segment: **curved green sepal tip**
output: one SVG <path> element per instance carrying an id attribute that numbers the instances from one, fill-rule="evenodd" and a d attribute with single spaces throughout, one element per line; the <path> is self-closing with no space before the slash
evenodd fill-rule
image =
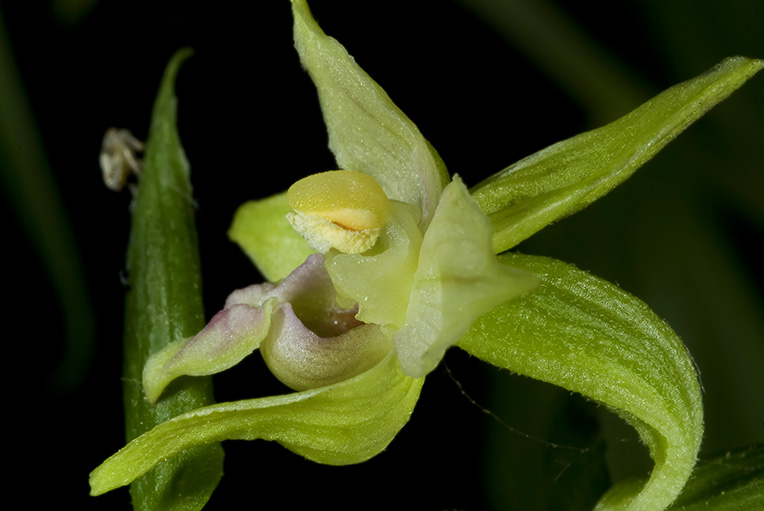
<path id="1" fill-rule="evenodd" d="M 687 484 L 679 497 L 669 509 L 671 511 L 703 511 L 712 509 L 716 511 L 747 511 L 764 509 L 764 443 L 733 450 L 709 459 L 700 460 Z"/>
<path id="2" fill-rule="evenodd" d="M 361 69 L 340 43 L 326 35 L 315 21 L 305 0 L 292 0 L 295 42 L 301 61 L 316 85 L 329 137 L 329 144 L 342 170 L 352 170 L 369 174 L 380 183 L 389 198 L 419 206 L 422 211 L 422 224 L 426 225 L 433 213 L 441 192 L 448 181 L 448 174 L 442 161 L 414 124 L 392 101 L 381 87 Z"/>
<path id="3" fill-rule="evenodd" d="M 600 509 L 638 510 L 663 509 L 674 501 L 689 477 L 696 460 L 703 432 L 702 407 L 700 389 L 692 360 L 676 334 L 642 302 L 609 283 L 562 262 L 547 258 L 510 254 L 505 254 L 499 258 L 512 266 L 532 272 L 542 282 L 538 288 L 519 298 L 500 305 L 478 319 L 457 345 L 468 352 L 497 366 L 574 391 L 608 406 L 634 426 L 649 449 L 655 465 L 647 484 L 630 487 Z"/>
<path id="4" fill-rule="evenodd" d="M 475 186 L 472 190 L 473 196 L 494 225 L 494 247 L 497 253 L 507 250 L 552 222 L 576 212 L 607 193 L 626 179 L 691 124 L 737 89 L 764 66 L 764 61 L 738 57 L 725 60 L 704 74 L 668 89 L 620 119 L 603 127 L 555 144 L 518 162 Z"/>
<path id="5" fill-rule="evenodd" d="M 306 260 L 308 256 L 315 252 L 301 236 L 295 231 L 286 218 L 286 214 L 293 211 L 287 202 L 286 193 L 281 193 L 262 200 L 251 201 L 244 204 L 238 209 L 228 233 L 229 238 L 240 246 L 267 280 L 273 282 L 283 279 Z"/>
<path id="6" fill-rule="evenodd" d="M 90 480 L 93 496 L 129 483 L 149 470 L 158 463 L 193 448 L 228 439 L 249 440 L 275 440 L 294 452 L 316 462 L 333 465 L 361 463 L 381 452 L 408 421 L 419 396 L 423 379 L 413 379 L 402 373 L 396 356 L 392 352 L 373 368 L 352 379 L 332 386 L 280 396 L 219 404 L 198 409 L 172 419 L 134 440 L 92 472 Z"/>
<path id="7" fill-rule="evenodd" d="M 699 460 L 690 478 L 680 495 L 666 511 L 747 511 L 764 509 L 764 443 L 741 448 L 707 459 Z M 626 496 L 638 489 L 644 484 L 643 480 L 629 479 L 612 487 L 600 501 L 594 511 L 613 509 Z"/>

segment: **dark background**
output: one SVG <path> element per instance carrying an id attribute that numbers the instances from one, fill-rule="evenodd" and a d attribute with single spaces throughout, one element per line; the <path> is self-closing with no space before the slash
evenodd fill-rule
<path id="1" fill-rule="evenodd" d="M 129 230 L 129 193 L 115 194 L 102 185 L 98 163 L 101 137 L 109 126 L 126 127 L 145 140 L 155 93 L 168 58 L 183 45 L 196 50 L 178 75 L 179 131 L 192 167 L 208 317 L 220 308 L 230 290 L 258 281 L 259 275 L 224 233 L 239 204 L 280 191 L 302 175 L 334 168 L 315 92 L 293 49 L 288 0 L 262 2 L 98 1 L 0 2 L 5 35 L 0 63 L 0 168 L 2 172 L 6 306 L 6 454 L 14 473 L 10 490 L 32 503 L 60 504 L 80 509 L 129 509 L 129 496 L 125 488 L 97 498 L 88 497 L 87 473 L 124 444 L 120 379 L 123 292 L 120 281 Z M 689 0 L 610 3 L 607 9 L 557 1 L 461 0 L 368 2 L 312 0 L 312 10 L 326 32 L 340 40 L 436 147 L 450 169 L 472 184 L 547 145 L 617 118 L 664 88 L 699 74 L 728 55 L 764 56 L 764 6 L 756 0 L 725 2 Z M 676 141 L 621 188 L 578 215 L 555 224 L 522 245 L 521 251 L 560 258 L 612 281 L 646 301 L 679 332 L 698 362 L 706 389 L 707 433 L 703 455 L 764 440 L 762 275 L 757 247 L 764 227 L 762 136 L 764 132 L 764 78 L 757 77 Z M 597 433 L 590 416 L 598 417 L 609 446 L 608 460 L 615 478 L 647 470 L 647 455 L 629 429 L 575 395 L 490 368 L 452 349 L 444 361 L 469 395 L 502 418 L 501 424 L 473 405 L 441 367 L 429 377 L 411 421 L 383 454 L 357 467 L 324 467 L 304 460 L 271 442 L 226 442 L 225 476 L 208 507 L 214 510 L 326 505 L 336 509 L 543 509 L 570 457 L 551 446 L 557 426 L 583 420 L 593 447 Z M 256 358 L 215 379 L 219 401 L 281 392 Z M 546 440 L 535 442 L 518 430 Z"/>

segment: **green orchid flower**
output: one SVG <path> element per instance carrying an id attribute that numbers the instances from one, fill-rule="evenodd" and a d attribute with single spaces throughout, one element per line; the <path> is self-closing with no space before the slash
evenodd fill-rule
<path id="1" fill-rule="evenodd" d="M 533 288 L 538 283 L 531 274 L 499 262 L 492 250 L 492 228 L 458 176 L 441 191 L 437 165 L 431 157 L 427 179 L 435 185 L 414 198 L 415 204 L 388 199 L 396 190 L 385 189 L 369 175 L 354 170 L 319 173 L 294 184 L 281 207 L 295 210 L 283 216 L 295 227 L 283 232 L 293 238 L 301 233 L 313 250 L 319 250 L 277 284 L 265 283 L 231 293 L 224 308 L 197 337 L 171 344 L 149 360 L 144 371 L 144 390 L 152 403 L 171 380 L 182 375 L 207 375 L 229 368 L 259 348 L 271 372 L 294 390 L 308 390 L 338 383 L 364 373 L 393 352 L 406 376 L 421 379 L 437 365 L 448 347 L 454 344 L 481 314 Z M 271 226 L 258 221 L 253 215 L 238 215 L 231 236 L 239 241 L 238 232 L 266 233 Z M 267 276 L 275 271 L 262 261 L 258 265 Z M 426 203 L 430 199 L 436 204 L 428 213 Z M 250 249 L 255 252 L 261 244 L 256 242 Z M 278 256 L 284 252 L 277 250 L 268 253 Z"/>
<path id="2" fill-rule="evenodd" d="M 729 59 L 700 77 L 672 88 L 616 122 L 557 144 L 523 160 L 469 190 L 458 176 L 450 178 L 440 157 L 415 126 L 336 41 L 323 33 L 303 0 L 292 0 L 295 40 L 300 59 L 317 86 L 332 149 L 341 170 L 315 174 L 296 183 L 288 192 L 241 206 L 229 232 L 269 281 L 236 291 L 202 331 L 152 354 L 144 369 L 143 387 L 149 402 L 161 401 L 164 388 L 179 375 L 209 375 L 228 369 L 258 349 L 274 375 L 296 391 L 292 394 L 211 405 L 179 415 L 137 438 L 91 473 L 91 493 L 97 495 L 129 483 L 159 463 L 190 448 L 230 439 L 273 439 L 299 455 L 320 463 L 338 465 L 363 462 L 384 450 L 411 417 L 426 375 L 435 368 L 448 348 L 454 345 L 489 363 L 567 388 L 606 405 L 636 427 L 656 464 L 647 481 L 616 486 L 599 502 L 598 509 L 664 509 L 677 498 L 695 465 L 703 431 L 701 394 L 693 362 L 677 335 L 642 302 L 608 283 L 558 260 L 505 252 L 541 228 L 588 205 L 628 177 L 674 137 L 764 66 L 764 62 L 741 58 Z"/>

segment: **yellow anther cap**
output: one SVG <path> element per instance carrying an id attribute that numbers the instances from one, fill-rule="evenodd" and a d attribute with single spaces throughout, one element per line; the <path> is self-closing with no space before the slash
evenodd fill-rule
<path id="1" fill-rule="evenodd" d="M 356 171 L 330 171 L 309 176 L 295 183 L 287 192 L 287 202 L 297 212 L 287 215 L 291 224 L 310 244 L 316 251 L 325 252 L 333 247 L 344 253 L 361 253 L 371 248 L 376 241 L 389 215 L 390 203 L 382 188 L 371 176 Z"/>

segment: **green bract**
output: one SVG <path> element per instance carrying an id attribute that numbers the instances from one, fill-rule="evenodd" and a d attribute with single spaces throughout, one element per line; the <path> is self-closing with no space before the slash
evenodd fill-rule
<path id="1" fill-rule="evenodd" d="M 145 400 L 143 389 L 135 383 L 140 380 L 147 358 L 173 341 L 181 340 L 199 330 L 204 324 L 201 290 L 201 275 L 193 206 L 188 199 L 191 193 L 190 171 L 176 128 L 177 101 L 174 92 L 175 77 L 181 65 L 193 52 L 183 48 L 171 59 L 161 83 L 153 112 L 138 195 L 135 200 L 127 259 L 130 286 L 126 296 L 125 319 L 124 383 L 125 418 L 127 438 L 133 440 L 172 417 L 214 403 L 210 378 L 188 379 L 175 385 L 160 404 L 153 406 Z M 183 455 L 159 463 L 143 476 L 132 481 L 130 491 L 134 509 L 196 510 L 203 508 L 223 474 L 223 451 L 219 443 L 189 449 Z"/>
<path id="2" fill-rule="evenodd" d="M 764 66 L 763 62 L 741 58 L 729 59 L 704 75 L 665 92 L 615 123 L 550 147 L 502 171 L 469 192 L 458 176 L 450 180 L 439 157 L 415 126 L 334 39 L 327 37 L 315 22 L 304 0 L 292 0 L 296 45 L 302 62 L 317 86 L 332 148 L 340 168 L 373 176 L 390 201 L 389 212 L 373 247 L 361 253 L 343 253 L 333 248 L 319 255 L 299 236 L 285 217 L 291 211 L 285 194 L 243 205 L 237 213 L 228 235 L 242 247 L 270 282 L 232 292 L 223 310 L 195 337 L 175 342 L 154 354 L 144 368 L 144 389 L 149 400 L 161 402 L 163 389 L 178 375 L 206 375 L 227 369 L 258 348 L 272 372 L 298 393 L 208 406 L 174 417 L 133 441 L 90 474 L 93 495 L 124 485 L 182 450 L 227 439 L 272 439 L 307 458 L 326 464 L 349 464 L 366 460 L 384 449 L 410 417 L 424 379 L 453 344 L 492 364 L 576 391 L 611 408 L 636 427 L 656 464 L 647 482 L 616 487 L 598 504 L 600 509 L 664 509 L 678 497 L 695 464 L 703 430 L 701 395 L 692 361 L 680 340 L 644 303 L 608 283 L 556 260 L 507 253 L 496 256 L 550 223 L 585 206 L 620 183 L 678 133 Z"/>

